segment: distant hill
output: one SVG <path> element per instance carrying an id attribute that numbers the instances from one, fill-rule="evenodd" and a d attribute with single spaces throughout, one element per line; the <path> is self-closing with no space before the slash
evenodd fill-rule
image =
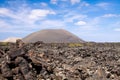
<path id="1" fill-rule="evenodd" d="M 32 33 L 24 38 L 22 40 L 27 43 L 31 42 L 42 41 L 46 43 L 69 43 L 74 42 L 72 43 L 79 42 L 84 42 L 84 41 L 75 35 L 65 30 L 61 29 L 45 29 L 47 30 L 43 30 L 36 32 Z"/>
<path id="2" fill-rule="evenodd" d="M 0 41 L 3 42 L 16 42 L 17 39 L 21 39 L 22 38 L 15 37 L 12 37 L 8 38 L 4 40 Z"/>

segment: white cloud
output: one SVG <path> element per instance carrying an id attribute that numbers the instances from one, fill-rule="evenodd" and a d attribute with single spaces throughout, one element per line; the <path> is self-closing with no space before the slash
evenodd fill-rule
<path id="1" fill-rule="evenodd" d="M 63 21 L 57 20 L 44 20 L 46 21 L 42 21 L 41 25 L 40 23 L 41 28 L 64 28 L 65 27 L 65 23 Z"/>
<path id="2" fill-rule="evenodd" d="M 69 0 L 60 0 L 65 2 Z"/>
<path id="3" fill-rule="evenodd" d="M 73 5 L 80 2 L 80 0 L 70 0 L 72 5 Z"/>
<path id="4" fill-rule="evenodd" d="M 44 23 L 44 26 L 40 26 L 42 25 L 34 23 L 38 21 L 42 23 L 43 20 L 47 20 L 47 18 L 48 15 L 54 15 L 56 14 L 53 10 L 49 9 L 32 9 L 29 7 L 25 7 L 27 8 L 20 7 L 22 8 L 15 11 L 11 10 L 13 9 L 5 8 L 0 8 L 0 32 L 5 33 L 11 32 L 9 33 L 13 34 L 11 33 L 18 33 L 16 34 L 23 33 L 29 33 L 33 30 L 37 29 L 41 29 L 44 28 L 45 25 L 46 26 L 49 28 L 49 25 L 53 25 L 54 22 L 49 23 L 48 20 L 46 25 L 46 23 Z M 56 27 L 58 23 L 59 26 L 61 24 L 56 22 Z"/>
<path id="5" fill-rule="evenodd" d="M 75 25 L 82 26 L 88 24 L 84 21 L 77 21 L 79 22 L 75 23 Z"/>
<path id="6" fill-rule="evenodd" d="M 90 6 L 90 4 L 86 2 L 81 2 L 78 8 L 81 9 L 81 8 Z"/>
<path id="7" fill-rule="evenodd" d="M 109 3 L 104 2 L 100 3 L 99 3 L 95 5 L 104 9 L 109 9 L 107 8 L 111 5 Z"/>
<path id="8" fill-rule="evenodd" d="M 48 10 L 36 9 L 35 9 L 31 11 L 29 17 L 31 19 L 37 19 L 41 17 L 45 17 L 49 14 L 55 14 L 55 12 Z"/>
<path id="9" fill-rule="evenodd" d="M 12 11 L 6 8 L 0 8 L 0 16 L 7 17 L 18 18 L 18 17 L 14 15 Z"/>
<path id="10" fill-rule="evenodd" d="M 120 15 L 114 14 L 106 14 L 101 17 L 103 17 L 107 18 L 114 17 L 120 17 Z"/>
<path id="11" fill-rule="evenodd" d="M 50 2 L 53 4 L 57 4 L 57 0 L 51 0 Z"/>
<path id="12" fill-rule="evenodd" d="M 120 31 L 120 28 L 116 28 L 116 29 L 113 30 L 115 31 Z"/>
<path id="13" fill-rule="evenodd" d="M 40 4 L 41 6 L 45 7 L 49 4 L 42 2 L 41 2 Z"/>
<path id="14" fill-rule="evenodd" d="M 79 21 L 87 18 L 87 15 L 79 14 L 73 12 L 69 12 L 68 10 L 68 14 L 64 15 L 64 21 L 67 22 L 74 22 L 74 20 L 79 20 Z"/>
<path id="15" fill-rule="evenodd" d="M 88 7 L 86 6 L 90 6 L 90 4 L 85 2 L 81 5 Z"/>
<path id="16" fill-rule="evenodd" d="M 16 24 L 17 23 L 22 23 L 20 22 L 28 24 L 34 24 L 34 22 L 36 22 L 38 20 L 45 19 L 43 18 L 48 17 L 46 16 L 50 14 L 53 15 L 57 14 L 53 11 L 48 9 L 26 9 L 28 8 L 24 9 L 19 9 L 19 10 L 15 12 L 9 9 L 5 8 L 0 8 L 0 16 L 8 18 L 6 17 L 8 17 L 12 19 L 12 21 L 10 21 Z"/>
<path id="17" fill-rule="evenodd" d="M 87 15 L 84 15 L 80 14 L 82 15 L 76 15 L 70 16 L 66 18 L 65 19 L 66 22 L 73 22 L 75 20 L 81 20 L 87 18 Z"/>
<path id="18" fill-rule="evenodd" d="M 5 14 L 5 15 L 10 12 L 8 9 L 4 8 L 0 8 L 0 14 L 3 14 L 1 15 Z"/>
<path id="19" fill-rule="evenodd" d="M 0 20 L 0 28 L 4 28 L 3 29 L 11 27 L 10 25 L 3 20 Z"/>

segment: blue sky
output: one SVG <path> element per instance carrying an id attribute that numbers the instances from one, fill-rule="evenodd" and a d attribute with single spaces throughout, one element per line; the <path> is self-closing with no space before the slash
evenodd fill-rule
<path id="1" fill-rule="evenodd" d="M 0 40 L 7 39 L 5 38 L 12 37 L 20 37 L 22 38 L 33 32 L 38 31 L 44 29 L 65 29 L 75 34 L 84 40 L 88 41 L 105 42 L 120 42 L 120 0 L 0 0 Z"/>

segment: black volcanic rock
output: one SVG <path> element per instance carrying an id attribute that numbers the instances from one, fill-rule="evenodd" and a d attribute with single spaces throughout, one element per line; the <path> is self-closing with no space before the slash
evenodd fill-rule
<path id="1" fill-rule="evenodd" d="M 83 40 L 79 38 L 75 35 L 65 30 L 61 29 L 45 29 L 47 30 L 43 30 L 36 32 L 35 32 L 29 35 L 22 39 L 23 41 L 29 43 L 29 42 L 33 42 L 42 41 L 46 43 L 74 43 L 85 42 Z"/>
<path id="2" fill-rule="evenodd" d="M 120 80 L 120 43 L 92 43 L 88 42 L 84 43 L 42 43 L 41 41 L 34 43 L 23 43 L 23 42 L 19 40 L 15 43 L 13 43 L 10 45 L 0 45 L 0 80 Z M 73 46 L 68 45 L 70 44 L 80 44 L 83 46 L 79 46 L 79 47 L 75 45 Z M 6 49 L 2 49 L 4 48 L 8 48 L 8 50 L 6 53 Z M 63 47 L 58 47 L 61 46 Z"/>

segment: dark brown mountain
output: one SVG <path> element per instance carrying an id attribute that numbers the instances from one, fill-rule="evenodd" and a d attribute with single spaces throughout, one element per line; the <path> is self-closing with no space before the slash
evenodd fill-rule
<path id="1" fill-rule="evenodd" d="M 32 33 L 24 38 L 22 40 L 27 43 L 32 42 L 42 41 L 46 43 L 73 43 L 84 42 L 84 41 L 75 35 L 65 30 L 61 29 L 45 29 L 47 30 L 43 30 L 36 32 Z"/>

